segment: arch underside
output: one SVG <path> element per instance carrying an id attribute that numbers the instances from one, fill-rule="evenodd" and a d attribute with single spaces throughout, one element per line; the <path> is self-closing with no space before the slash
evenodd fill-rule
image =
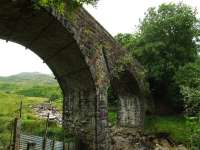
<path id="1" fill-rule="evenodd" d="M 109 133 L 107 122 L 107 90 L 110 85 L 109 67 L 112 68 L 119 55 L 123 54 L 124 50 L 119 48 L 102 27 L 92 18 L 87 13 L 82 16 L 87 15 L 89 16 L 78 20 L 81 30 L 74 33 L 72 29 L 69 29 L 65 26 L 55 17 L 49 12 L 44 9 L 33 9 L 32 4 L 26 0 L 18 0 L 14 2 L 7 0 L 0 0 L 0 38 L 5 40 L 15 42 L 22 45 L 36 53 L 50 68 L 53 72 L 59 83 L 64 95 L 64 101 L 63 105 L 64 111 L 64 126 L 68 132 L 70 132 L 81 139 L 84 139 L 91 149 L 109 149 L 109 141 L 108 137 Z M 114 85 L 119 96 L 120 100 L 120 126 L 141 126 L 143 118 L 142 109 L 141 92 L 139 87 L 132 74 L 127 73 L 114 83 Z M 105 58 L 98 43 L 106 40 L 103 44 L 108 46 L 107 58 Z M 90 57 L 86 56 L 86 52 L 82 49 L 87 46 L 91 49 L 94 49 Z M 88 32 L 92 34 L 86 37 L 92 37 L 84 42 L 84 38 Z M 79 29 L 78 25 L 73 29 Z M 106 37 L 103 41 L 101 37 Z M 92 28 L 92 32 L 88 30 Z M 104 61 L 108 58 L 108 62 Z M 116 57 L 114 54 L 116 52 Z"/>
<path id="2" fill-rule="evenodd" d="M 118 116 L 118 124 L 123 127 L 141 128 L 144 120 L 144 106 L 143 101 L 144 99 L 141 92 L 137 82 L 133 75 L 128 70 L 124 70 L 126 71 L 121 72 L 119 77 L 114 79 L 112 82 L 113 84 L 114 90 L 116 91 L 118 98 L 118 103 L 119 107 Z"/>

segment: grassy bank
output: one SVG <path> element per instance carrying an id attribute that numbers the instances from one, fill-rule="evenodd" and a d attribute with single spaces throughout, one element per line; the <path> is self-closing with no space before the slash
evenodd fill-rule
<path id="1" fill-rule="evenodd" d="M 185 144 L 189 143 L 190 137 L 190 132 L 187 126 L 185 117 L 180 116 L 147 116 L 145 120 L 145 134 L 155 134 L 165 133 L 169 135 L 173 140 L 174 142 L 179 144 L 180 143 Z M 108 119 L 109 117 L 109 121 L 112 125 L 116 125 L 117 121 L 117 113 L 115 112 L 109 112 Z"/>
<path id="2" fill-rule="evenodd" d="M 189 143 L 189 139 L 190 133 L 186 123 L 186 119 L 184 117 L 180 116 L 147 116 L 145 120 L 145 133 L 148 134 L 152 134 L 167 133 L 173 140 L 174 142 L 179 144 L 180 143 L 185 144 Z"/>

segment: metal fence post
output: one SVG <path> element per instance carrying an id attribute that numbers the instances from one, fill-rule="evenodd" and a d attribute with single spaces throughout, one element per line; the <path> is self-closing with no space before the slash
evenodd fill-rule
<path id="1" fill-rule="evenodd" d="M 11 149 L 15 150 L 19 150 L 20 148 L 20 137 L 21 123 L 19 118 L 15 118 L 14 122 L 14 126 L 13 141 L 13 148 Z"/>

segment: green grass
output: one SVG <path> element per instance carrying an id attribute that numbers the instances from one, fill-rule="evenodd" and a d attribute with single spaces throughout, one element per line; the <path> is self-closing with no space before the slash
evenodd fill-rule
<path id="1" fill-rule="evenodd" d="M 58 85 L 42 85 L 26 84 L 10 83 L 6 83 L 0 82 L 0 91 L 1 91 L 8 94 L 13 94 L 22 95 L 30 97 L 44 97 L 48 98 L 54 95 L 59 98 L 63 97 L 62 96 L 61 91 Z"/>
<path id="2" fill-rule="evenodd" d="M 57 99 L 53 101 L 52 104 L 53 106 L 57 108 L 58 111 L 62 112 L 63 108 L 63 100 L 61 99 Z"/>
<path id="3" fill-rule="evenodd" d="M 117 113 L 115 112 L 108 112 L 108 122 L 111 123 L 112 127 L 113 126 L 117 124 Z"/>
<path id="4" fill-rule="evenodd" d="M 0 93 L 0 122 L 1 120 L 0 127 L 0 150 L 2 145 L 4 149 L 6 147 L 5 146 L 9 144 L 11 129 L 11 122 L 14 118 L 15 117 L 19 115 L 19 108 L 21 99 L 23 101 L 22 122 L 22 132 L 41 136 L 44 132 L 45 126 L 45 120 L 40 119 L 36 117 L 36 115 L 32 110 L 30 107 L 33 105 L 35 105 L 47 102 L 48 100 L 47 98 L 31 97 L 23 97 L 13 94 L 8 94 L 1 92 Z M 48 132 L 50 137 L 54 135 L 57 139 L 61 139 L 63 137 L 62 133 L 62 128 L 55 123 L 51 122 L 49 125 L 49 132 Z"/>
<path id="5" fill-rule="evenodd" d="M 177 143 L 182 143 L 184 144 L 189 143 L 189 134 L 190 136 L 189 130 L 186 123 L 186 119 L 184 117 L 180 116 L 153 116 L 149 117 L 146 117 L 145 122 L 145 133 L 148 134 L 155 134 L 164 133 L 168 133 L 171 138 Z"/>
<path id="6" fill-rule="evenodd" d="M 147 116 L 145 120 L 145 134 L 153 134 L 166 133 L 177 143 L 181 143 L 185 144 L 189 143 L 189 140 L 190 132 L 186 123 L 186 119 L 184 117 L 180 116 Z M 117 113 L 115 112 L 109 112 L 108 115 L 108 119 L 111 124 L 112 125 L 116 125 L 117 121 Z"/>

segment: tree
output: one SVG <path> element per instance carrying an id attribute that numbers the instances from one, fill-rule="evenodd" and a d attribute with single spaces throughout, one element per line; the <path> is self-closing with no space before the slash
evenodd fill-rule
<path id="1" fill-rule="evenodd" d="M 182 66 L 190 62 L 194 62 L 197 56 L 198 43 L 199 39 L 199 30 L 198 26 L 199 21 L 196 16 L 196 10 L 194 10 L 189 6 L 182 3 L 176 4 L 170 3 L 160 5 L 158 9 L 154 8 L 149 8 L 144 18 L 140 23 L 138 27 L 138 31 L 134 34 L 120 34 L 116 36 L 116 39 L 130 51 L 132 52 L 133 56 L 137 58 L 140 63 L 144 65 L 148 73 L 148 77 L 150 85 L 150 89 L 153 96 L 156 101 L 160 101 L 161 99 L 165 101 L 171 101 L 171 104 L 177 104 L 179 105 L 177 100 L 180 99 L 180 93 L 178 85 L 175 83 L 174 78 L 175 72 Z"/>
<path id="2" fill-rule="evenodd" d="M 183 98 L 184 102 L 185 113 L 190 116 L 194 116 L 200 113 L 200 58 L 199 58 L 193 63 L 189 63 L 182 67 L 176 72 L 175 76 L 175 80 L 179 87 L 180 87 L 180 91 Z"/>
<path id="3" fill-rule="evenodd" d="M 175 76 L 175 80 L 178 85 L 179 85 L 184 104 L 185 115 L 187 119 L 187 124 L 189 131 L 190 145 L 191 149 L 200 149 L 200 142 L 199 144 L 200 138 L 200 92 L 200 58 L 198 57 L 196 61 L 193 63 L 189 63 L 182 67 L 176 72 Z"/>

